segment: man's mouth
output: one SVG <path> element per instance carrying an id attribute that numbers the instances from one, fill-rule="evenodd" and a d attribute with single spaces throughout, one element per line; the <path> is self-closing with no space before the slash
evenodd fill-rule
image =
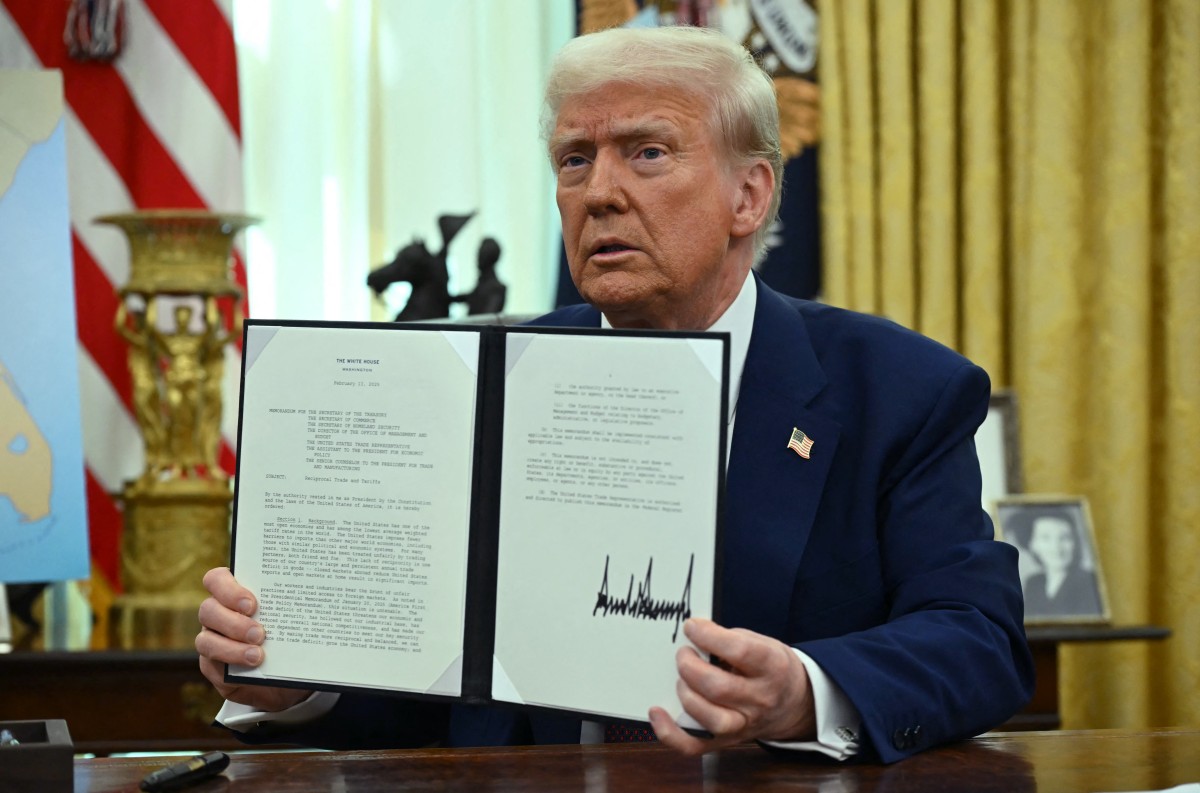
<path id="1" fill-rule="evenodd" d="M 636 249 L 619 241 L 611 241 L 596 246 L 593 250 L 592 255 L 597 255 L 616 254 L 628 251 L 636 250 Z"/>

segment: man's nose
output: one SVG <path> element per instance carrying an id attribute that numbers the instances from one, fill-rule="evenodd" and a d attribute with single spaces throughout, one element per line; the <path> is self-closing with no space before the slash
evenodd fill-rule
<path id="1" fill-rule="evenodd" d="M 624 187 L 625 170 L 623 161 L 617 153 L 601 152 L 594 160 L 588 176 L 587 187 L 584 197 L 585 206 L 589 213 L 594 215 L 606 212 L 625 212 L 628 208 L 628 200 Z"/>

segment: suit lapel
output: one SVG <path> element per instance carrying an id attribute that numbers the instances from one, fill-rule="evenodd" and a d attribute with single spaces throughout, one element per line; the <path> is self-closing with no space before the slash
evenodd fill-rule
<path id="1" fill-rule="evenodd" d="M 719 622 L 729 627 L 741 627 L 784 639 L 796 572 L 815 517 L 840 436 L 840 424 L 807 407 L 827 383 L 804 324 L 795 307 L 760 282 L 754 324 L 738 399 L 727 480 L 726 517 L 723 544 Z M 799 428 L 813 440 L 810 459 L 804 459 L 787 447 L 793 428 Z"/>

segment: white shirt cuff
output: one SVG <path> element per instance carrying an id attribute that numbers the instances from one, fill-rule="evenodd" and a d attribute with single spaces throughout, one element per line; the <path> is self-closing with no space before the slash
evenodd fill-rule
<path id="1" fill-rule="evenodd" d="M 250 706 L 226 700 L 215 720 L 233 731 L 248 732 L 265 722 L 272 722 L 282 725 L 297 725 L 314 721 L 332 710 L 341 695 L 335 692 L 314 692 L 308 698 L 287 709 L 272 712 L 256 710 Z"/>
<path id="2" fill-rule="evenodd" d="M 858 735 L 861 725 L 861 716 L 845 694 L 813 659 L 797 649 L 792 648 L 805 667 L 812 687 L 815 709 L 817 735 L 815 741 L 762 741 L 768 745 L 789 750 L 818 752 L 840 761 L 855 756 L 858 751 Z"/>

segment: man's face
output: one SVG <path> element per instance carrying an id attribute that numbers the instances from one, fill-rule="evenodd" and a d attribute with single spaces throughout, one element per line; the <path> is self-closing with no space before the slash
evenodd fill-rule
<path id="1" fill-rule="evenodd" d="M 760 221 L 748 225 L 745 219 L 743 181 L 748 169 L 731 167 L 709 124 L 709 104 L 699 96 L 610 83 L 594 91 L 568 100 L 561 106 L 550 147 L 557 178 L 557 199 L 571 275 L 582 297 L 603 312 L 614 326 L 706 330 L 735 298 L 753 259 L 752 233 Z"/>

